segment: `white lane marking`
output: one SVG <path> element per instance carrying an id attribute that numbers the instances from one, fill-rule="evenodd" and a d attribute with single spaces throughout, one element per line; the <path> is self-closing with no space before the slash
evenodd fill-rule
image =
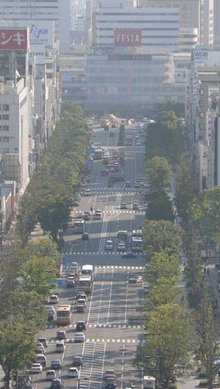
<path id="1" fill-rule="evenodd" d="M 111 280 L 110 289 L 109 300 L 108 304 L 107 319 L 107 325 L 109 324 L 110 310 L 112 295 L 113 279 L 114 273 L 114 269 L 112 269 Z"/>

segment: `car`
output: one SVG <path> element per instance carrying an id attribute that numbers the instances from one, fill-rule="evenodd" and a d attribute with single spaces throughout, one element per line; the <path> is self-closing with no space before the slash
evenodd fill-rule
<path id="1" fill-rule="evenodd" d="M 38 344 L 36 348 L 36 352 L 39 354 L 45 354 L 45 350 L 44 346 L 40 343 L 41 344 Z"/>
<path id="2" fill-rule="evenodd" d="M 133 252 L 127 252 L 123 254 L 122 253 L 122 258 L 136 258 L 137 256 L 137 254 Z"/>
<path id="3" fill-rule="evenodd" d="M 86 309 L 86 299 L 82 298 L 80 298 L 77 300 L 77 304 L 79 305 L 83 305 Z"/>
<path id="4" fill-rule="evenodd" d="M 126 243 L 124 242 L 118 242 L 117 245 L 117 251 L 125 251 L 126 247 Z"/>
<path id="5" fill-rule="evenodd" d="M 89 240 L 89 233 L 87 232 L 83 232 L 82 235 L 82 240 Z"/>
<path id="6" fill-rule="evenodd" d="M 82 304 L 77 304 L 76 307 L 76 309 L 75 309 L 77 313 L 84 313 L 85 311 L 85 306 Z"/>
<path id="7" fill-rule="evenodd" d="M 59 302 L 59 297 L 55 294 L 51 294 L 49 297 L 49 304 L 58 304 Z"/>
<path id="8" fill-rule="evenodd" d="M 66 286 L 67 288 L 71 288 L 75 286 L 76 282 L 75 280 L 75 276 L 71 275 L 71 276 L 69 275 L 66 280 Z"/>
<path id="9" fill-rule="evenodd" d="M 66 332 L 63 330 L 58 330 L 56 334 L 56 339 L 58 340 L 62 340 L 66 339 Z"/>
<path id="10" fill-rule="evenodd" d="M 53 370 L 49 369 L 48 371 L 47 369 L 46 376 L 46 380 L 51 381 L 56 378 L 56 374 L 55 370 Z"/>
<path id="11" fill-rule="evenodd" d="M 86 293 L 83 291 L 77 291 L 76 298 L 77 300 L 82 299 L 86 299 L 87 297 Z"/>
<path id="12" fill-rule="evenodd" d="M 144 281 L 143 276 L 138 276 L 136 279 L 137 284 L 138 283 L 142 283 Z"/>
<path id="13" fill-rule="evenodd" d="M 48 342 L 46 338 L 44 337 L 39 337 L 38 336 L 37 341 L 43 345 L 44 347 L 48 347 Z"/>
<path id="14" fill-rule="evenodd" d="M 82 358 L 82 356 L 74 356 L 73 359 L 72 366 L 77 367 L 79 367 L 83 365 Z"/>
<path id="15" fill-rule="evenodd" d="M 63 340 L 56 343 L 56 352 L 63 353 L 65 350 L 65 345 Z"/>
<path id="16" fill-rule="evenodd" d="M 116 379 L 115 381 L 114 377 L 107 377 L 105 383 L 105 389 L 116 389 Z"/>
<path id="17" fill-rule="evenodd" d="M 62 384 L 62 380 L 60 378 L 56 378 L 52 380 L 50 388 L 53 389 L 61 389 L 63 385 Z"/>
<path id="18" fill-rule="evenodd" d="M 130 188 L 131 186 L 131 181 L 126 181 L 125 186 L 126 188 Z"/>
<path id="19" fill-rule="evenodd" d="M 79 201 L 77 200 L 73 200 L 73 205 L 74 207 L 78 207 L 79 205 Z"/>
<path id="20" fill-rule="evenodd" d="M 115 378 L 116 380 L 116 376 L 115 373 L 113 369 L 109 369 L 111 370 L 106 370 L 103 375 L 103 379 L 106 380 L 106 378 L 110 376 Z"/>
<path id="21" fill-rule="evenodd" d="M 127 209 L 127 203 L 126 202 L 122 202 L 120 206 L 120 209 Z"/>
<path id="22" fill-rule="evenodd" d="M 108 250 L 113 250 L 114 246 L 113 241 L 111 240 L 107 240 L 105 244 L 105 249 Z"/>
<path id="23" fill-rule="evenodd" d="M 45 355 L 43 354 L 37 354 L 35 358 L 35 362 L 38 363 L 39 363 L 43 366 L 41 367 L 44 367 L 46 366 L 46 362 L 47 360 Z"/>
<path id="24" fill-rule="evenodd" d="M 77 343 L 85 342 L 85 340 L 86 338 L 84 333 L 83 332 L 79 332 L 75 334 L 74 341 Z"/>
<path id="25" fill-rule="evenodd" d="M 128 283 L 132 284 L 136 284 L 137 280 L 135 277 L 130 277 L 129 276 Z"/>
<path id="26" fill-rule="evenodd" d="M 83 218 L 85 221 L 89 221 L 91 218 L 91 216 L 89 212 L 84 212 L 83 214 Z"/>
<path id="27" fill-rule="evenodd" d="M 90 196 L 92 193 L 90 188 L 85 188 L 83 194 L 85 196 Z"/>
<path id="28" fill-rule="evenodd" d="M 52 369 L 56 370 L 61 369 L 62 365 L 62 363 L 60 359 L 53 359 L 51 362 L 51 369 Z"/>
<path id="29" fill-rule="evenodd" d="M 95 220 L 101 220 L 102 218 L 102 211 L 100 210 L 96 210 L 93 217 Z"/>
<path id="30" fill-rule="evenodd" d="M 68 378 L 77 378 L 78 380 L 79 376 L 79 373 L 77 368 L 75 367 L 70 367 L 68 373 Z"/>
<path id="31" fill-rule="evenodd" d="M 144 285 L 143 288 L 143 293 L 146 295 L 150 293 L 150 286 L 148 285 Z"/>
<path id="32" fill-rule="evenodd" d="M 132 209 L 135 210 L 139 210 L 139 208 L 140 208 L 138 203 L 133 203 L 132 205 Z"/>
<path id="33" fill-rule="evenodd" d="M 42 371 L 43 369 L 41 364 L 39 363 L 33 363 L 30 370 L 32 374 L 36 374 L 34 373 L 38 374 L 42 373 Z"/>

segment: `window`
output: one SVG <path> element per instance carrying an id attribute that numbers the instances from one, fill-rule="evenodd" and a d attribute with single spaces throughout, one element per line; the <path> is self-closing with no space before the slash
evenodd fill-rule
<path id="1" fill-rule="evenodd" d="M 3 120 L 9 120 L 9 115 L 7 114 L 3 114 L 2 117 Z"/>
<path id="2" fill-rule="evenodd" d="M 5 111 L 9 111 L 9 105 L 7 104 L 3 104 L 2 107 L 3 110 Z"/>
<path id="3" fill-rule="evenodd" d="M 9 131 L 9 126 L 7 125 L 3 125 L 2 127 L 2 131 Z"/>
<path id="4" fill-rule="evenodd" d="M 9 142 L 10 138 L 8 137 L 2 137 L 2 142 Z"/>

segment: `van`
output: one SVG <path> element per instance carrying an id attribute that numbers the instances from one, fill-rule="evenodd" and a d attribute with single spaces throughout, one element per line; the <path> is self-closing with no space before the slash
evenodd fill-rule
<path id="1" fill-rule="evenodd" d="M 58 352 L 63 353 L 65 350 L 65 345 L 63 340 L 62 340 L 56 343 L 56 352 Z"/>

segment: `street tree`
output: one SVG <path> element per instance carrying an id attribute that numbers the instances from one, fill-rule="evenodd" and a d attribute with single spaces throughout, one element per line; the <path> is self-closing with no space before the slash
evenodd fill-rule
<path id="1" fill-rule="evenodd" d="M 207 291 L 203 294 L 203 298 L 197 311 L 195 315 L 195 324 L 197 339 L 197 358 L 201 361 L 202 365 L 205 370 L 207 379 L 208 388 L 213 388 L 213 382 L 217 373 L 219 370 L 219 363 L 215 363 L 219 358 L 219 354 L 218 329 L 218 323 L 216 323 L 214 318 L 213 309 L 208 297 Z"/>
<path id="2" fill-rule="evenodd" d="M 189 163 L 185 157 L 181 155 L 179 163 L 176 168 L 175 195 L 175 204 L 177 208 L 178 215 L 184 219 L 182 220 L 186 222 L 188 218 L 187 211 L 189 203 L 195 198 L 196 194 L 196 190 L 194 186 L 193 180 L 191 172 L 191 168 Z"/>
<path id="3" fill-rule="evenodd" d="M 32 256 L 37 256 L 38 258 L 47 257 L 51 257 L 53 261 L 58 261 L 60 257 L 60 254 L 57 248 L 57 245 L 50 239 L 52 238 L 44 237 L 40 237 L 40 238 L 28 242 L 22 251 L 24 258 L 27 259 L 31 257 Z"/>
<path id="4" fill-rule="evenodd" d="M 171 185 L 170 170 L 168 162 L 166 158 L 160 156 L 156 156 L 151 159 L 147 161 L 145 167 L 145 171 L 148 177 L 150 185 L 150 189 L 152 193 L 163 193 L 170 189 Z"/>
<path id="5" fill-rule="evenodd" d="M 148 206 L 147 208 L 146 215 L 148 220 L 164 220 L 174 222 L 173 206 L 172 202 L 169 197 L 167 193 L 163 192 L 156 193 L 154 192 L 155 193 L 150 193 L 147 197 Z"/>
<path id="6" fill-rule="evenodd" d="M 181 230 L 175 225 L 169 221 L 160 220 L 162 221 L 146 221 L 143 226 L 143 240 L 144 252 L 148 260 L 151 260 L 152 255 L 156 252 L 162 251 L 166 251 L 167 255 L 173 255 L 176 257 L 178 257 L 180 253 L 180 246 Z"/>
<path id="7" fill-rule="evenodd" d="M 7 319 L 0 321 L 0 364 L 4 372 L 5 376 L 5 385 L 6 389 L 10 389 L 10 383 L 12 376 L 17 374 L 18 370 L 25 368 L 28 363 L 33 360 L 36 344 L 33 336 L 28 333 L 28 329 L 24 320 L 20 320 L 19 316 L 9 316 Z"/>
<path id="8" fill-rule="evenodd" d="M 147 295 L 145 304 L 146 306 L 149 310 L 153 310 L 158 307 L 162 305 L 168 304 L 175 303 L 180 292 L 177 286 L 176 279 L 171 277 L 166 277 L 162 276 L 156 280 L 155 281 L 153 285 L 153 287 L 148 295 Z"/>
<path id="9" fill-rule="evenodd" d="M 170 382 L 175 381 L 176 371 L 179 365 L 183 366 L 188 360 L 190 348 L 190 340 L 191 336 L 190 323 L 189 319 L 182 307 L 176 303 L 172 303 L 159 306 L 154 310 L 150 311 L 146 325 L 147 335 L 147 339 L 146 346 L 138 352 L 135 360 L 137 364 L 150 374 L 154 375 L 163 385 L 165 389 L 169 388 Z"/>
<path id="10" fill-rule="evenodd" d="M 148 269 L 147 273 L 147 277 L 149 281 L 153 284 L 157 279 L 161 277 L 172 278 L 177 278 L 179 275 L 180 270 L 179 267 L 179 257 L 172 255 L 168 255 L 166 251 L 161 251 L 159 252 L 155 252 L 152 256 L 148 264 L 147 269 Z"/>
<path id="11" fill-rule="evenodd" d="M 32 256 L 24 262 L 21 267 L 19 276 L 20 283 L 24 291 L 31 292 L 35 292 L 45 297 L 48 295 L 52 287 L 51 280 L 53 280 L 57 277 L 58 273 L 57 261 L 52 257 L 42 257 Z"/>

